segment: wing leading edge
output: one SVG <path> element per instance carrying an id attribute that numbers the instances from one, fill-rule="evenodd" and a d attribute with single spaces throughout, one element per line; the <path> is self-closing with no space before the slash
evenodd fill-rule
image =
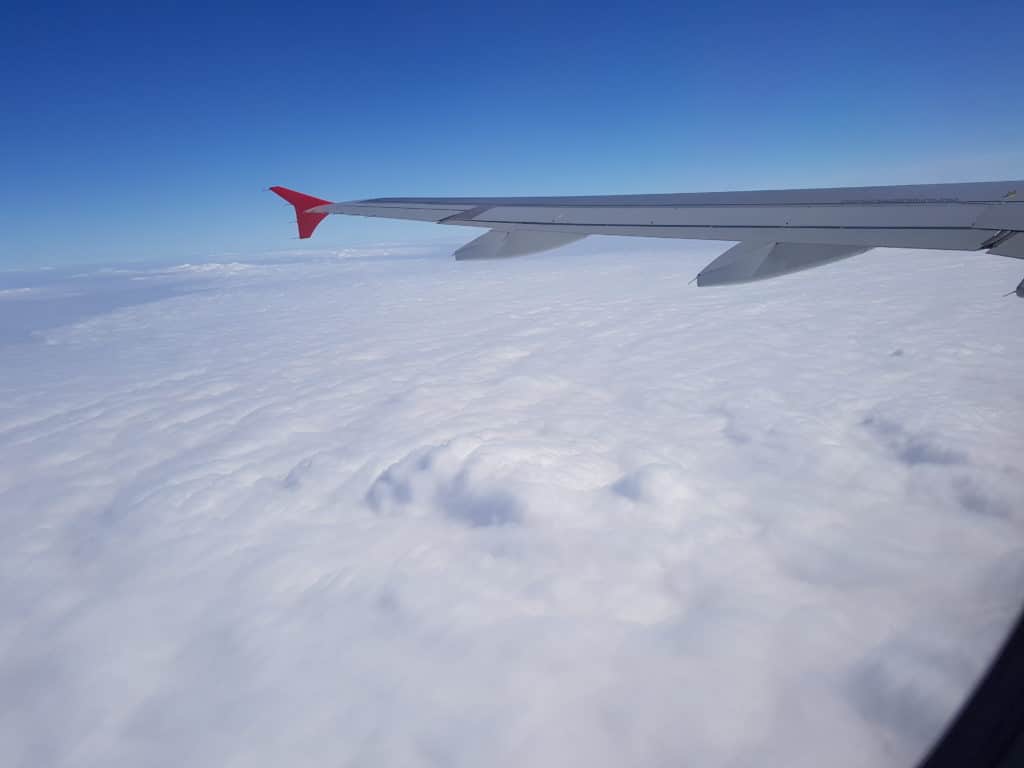
<path id="1" fill-rule="evenodd" d="M 951 250 L 985 250 L 991 254 L 1024 259 L 1024 181 L 928 185 L 615 196 L 471 198 L 381 198 L 333 203 L 276 186 L 271 189 L 295 207 L 301 237 L 309 237 L 325 215 L 338 214 L 401 219 L 483 228 L 491 230 L 455 252 L 458 259 L 499 258 L 541 252 L 595 234 L 740 241 L 699 273 L 698 285 L 720 285 L 766 279 L 852 256 L 877 246 Z"/>

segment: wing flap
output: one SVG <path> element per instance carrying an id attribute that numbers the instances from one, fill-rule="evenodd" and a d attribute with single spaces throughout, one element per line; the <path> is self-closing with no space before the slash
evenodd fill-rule
<path id="1" fill-rule="evenodd" d="M 1013 258 L 1024 259 L 1024 232 L 1018 232 L 988 250 L 988 253 Z"/>
<path id="2" fill-rule="evenodd" d="M 985 207 L 974 223 L 975 227 L 983 229 L 1006 230 L 1024 230 L 1024 202 L 999 202 Z"/>

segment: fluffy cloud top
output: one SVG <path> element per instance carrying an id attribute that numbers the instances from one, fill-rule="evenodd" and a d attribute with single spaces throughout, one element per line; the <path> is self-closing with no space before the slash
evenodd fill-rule
<path id="1" fill-rule="evenodd" d="M 1024 402 L 1020 304 L 998 296 L 1019 279 L 1019 264 L 982 255 L 879 251 L 814 272 L 728 289 L 695 289 L 686 282 L 721 246 L 608 240 L 526 260 L 457 264 L 440 254 L 398 249 L 159 270 L 88 274 L 0 287 L 2 317 L 21 319 L 0 350 L 0 759 L 3 765 L 700 766 L 903 766 L 921 756 L 983 670 L 1024 597 Z"/>

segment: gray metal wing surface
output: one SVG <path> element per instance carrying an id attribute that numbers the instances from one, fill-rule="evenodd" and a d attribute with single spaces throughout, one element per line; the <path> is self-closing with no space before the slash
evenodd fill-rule
<path id="1" fill-rule="evenodd" d="M 307 236 L 325 215 L 338 214 L 426 221 L 453 226 L 478 227 L 488 231 L 456 252 L 457 259 L 502 258 L 551 249 L 592 234 L 739 241 L 700 273 L 698 285 L 720 285 L 764 279 L 824 264 L 878 247 L 987 251 L 992 254 L 1024 259 L 1024 181 L 949 184 L 610 196 L 524 197 L 391 197 L 332 203 L 281 187 L 270 188 L 295 206 L 301 235 Z"/>

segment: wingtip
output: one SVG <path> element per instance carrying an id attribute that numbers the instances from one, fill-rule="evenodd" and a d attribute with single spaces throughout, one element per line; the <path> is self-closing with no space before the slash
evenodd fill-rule
<path id="1" fill-rule="evenodd" d="M 282 186 L 272 186 L 267 189 L 277 195 L 294 207 L 298 228 L 298 239 L 306 239 L 311 237 L 317 226 L 328 214 L 324 212 L 310 212 L 310 209 L 331 204 L 331 201 L 304 194 Z"/>

